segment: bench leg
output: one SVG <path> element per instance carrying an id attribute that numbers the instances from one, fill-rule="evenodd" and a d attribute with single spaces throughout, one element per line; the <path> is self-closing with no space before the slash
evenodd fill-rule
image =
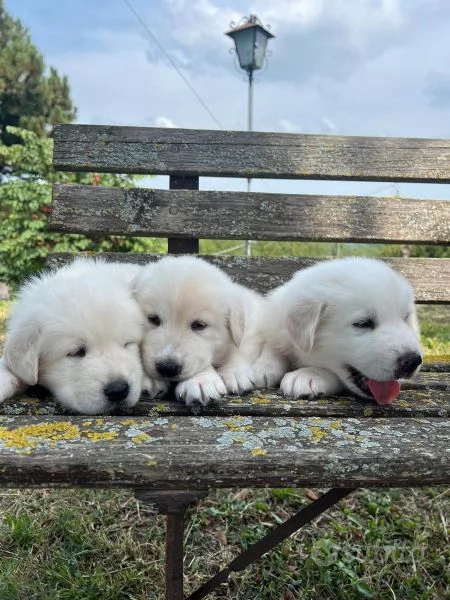
<path id="1" fill-rule="evenodd" d="M 145 490 L 135 490 L 135 496 L 140 502 L 153 504 L 161 513 L 166 515 L 166 600 L 184 600 L 183 581 L 184 533 L 184 521 L 186 509 L 191 505 L 207 495 L 207 491 L 153 491 Z"/>
<path id="2" fill-rule="evenodd" d="M 268 551 L 302 527 L 318 516 L 337 502 L 352 492 L 356 488 L 333 488 L 283 523 L 270 531 L 267 535 L 241 553 L 223 569 L 190 595 L 186 600 L 200 600 L 216 589 L 221 584 L 226 582 L 231 572 L 237 572 L 243 570 L 258 559 Z"/>

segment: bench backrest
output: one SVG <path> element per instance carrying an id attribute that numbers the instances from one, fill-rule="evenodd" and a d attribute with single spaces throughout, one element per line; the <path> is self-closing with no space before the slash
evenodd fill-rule
<path id="1" fill-rule="evenodd" d="M 442 200 L 381 197 L 217 191 L 199 191 L 199 177 L 221 177 L 388 182 L 450 183 L 450 140 L 327 136 L 267 133 L 76 125 L 63 125 L 55 129 L 54 167 L 62 171 L 170 175 L 170 190 L 111 188 L 96 186 L 54 185 L 51 227 L 62 232 L 163 237 L 168 237 L 168 251 L 172 253 L 198 253 L 200 239 L 215 239 L 428 244 L 447 245 L 450 238 L 450 202 Z M 313 264 L 314 258 L 247 258 L 241 256 L 211 258 L 241 282 L 265 291 L 288 279 L 296 269 Z M 411 280 L 419 303 L 450 303 L 450 259 L 396 258 L 388 261 Z M 149 260 L 148 256 L 127 256 L 124 260 Z"/>

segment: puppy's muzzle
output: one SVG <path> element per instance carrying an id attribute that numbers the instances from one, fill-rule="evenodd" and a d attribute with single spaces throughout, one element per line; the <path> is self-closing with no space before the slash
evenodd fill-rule
<path id="1" fill-rule="evenodd" d="M 401 378 L 410 377 L 416 370 L 422 362 L 422 357 L 418 354 L 414 352 L 407 352 L 399 357 L 397 360 L 397 368 L 395 374 L 396 378 Z"/>
<path id="2" fill-rule="evenodd" d="M 130 391 L 130 387 L 127 381 L 122 379 L 118 379 L 111 382 L 104 386 L 103 391 L 106 398 L 112 403 L 117 403 L 122 401 L 126 399 Z"/>
<path id="3" fill-rule="evenodd" d="M 182 369 L 182 365 L 176 361 L 171 359 L 167 359 L 165 360 L 156 362 L 156 369 L 159 375 L 165 378 L 169 379 L 175 377 L 180 374 Z"/>

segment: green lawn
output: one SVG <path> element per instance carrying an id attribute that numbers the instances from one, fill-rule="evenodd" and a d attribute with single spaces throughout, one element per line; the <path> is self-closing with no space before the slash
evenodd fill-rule
<path id="1" fill-rule="evenodd" d="M 378 600 L 421 600 L 450 598 L 450 489 L 435 487 L 426 489 L 388 490 L 359 490 L 295 535 L 242 574 L 233 576 L 229 588 L 225 587 L 209 598 L 236 600 L 309 600 L 374 598 Z M 0 600 L 162 600 L 164 587 L 163 557 L 164 541 L 164 519 L 152 510 L 138 505 L 129 491 L 65 490 L 12 490 L 0 488 Z M 245 547 L 265 534 L 272 525 L 286 519 L 321 491 L 303 489 L 257 490 L 214 491 L 190 512 L 186 534 L 186 588 L 192 590 Z M 428 356 L 450 355 L 450 314 L 438 307 L 421 308 L 423 342 Z M 0 302 L 0 346 L 3 322 L 10 304 Z"/>

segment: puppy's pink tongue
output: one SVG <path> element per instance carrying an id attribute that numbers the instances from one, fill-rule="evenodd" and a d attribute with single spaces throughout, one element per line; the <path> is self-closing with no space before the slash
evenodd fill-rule
<path id="1" fill-rule="evenodd" d="M 393 402 L 393 401 L 398 395 L 400 391 L 400 383 L 396 380 L 380 382 L 375 380 L 368 379 L 367 384 L 374 398 L 379 405 L 387 405 Z"/>

